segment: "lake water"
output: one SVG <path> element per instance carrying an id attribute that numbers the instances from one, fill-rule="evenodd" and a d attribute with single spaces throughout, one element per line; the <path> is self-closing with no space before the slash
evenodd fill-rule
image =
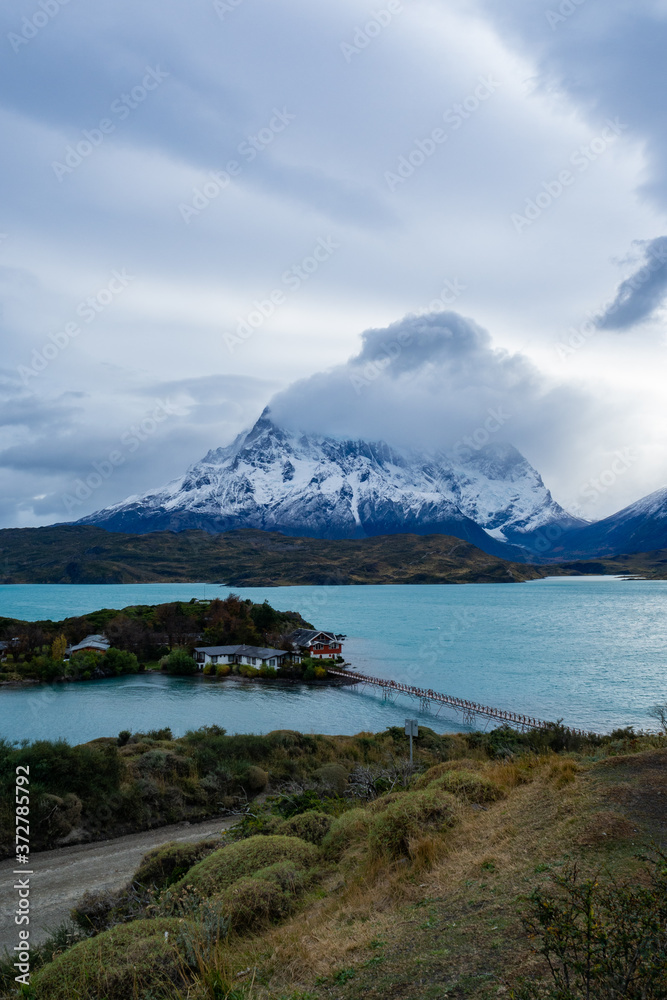
<path id="1" fill-rule="evenodd" d="M 234 591 L 254 600 L 268 600 L 280 610 L 297 610 L 316 626 L 348 634 L 343 652 L 356 669 L 502 708 L 603 732 L 622 725 L 652 727 L 646 710 L 654 703 L 667 700 L 667 581 L 629 581 L 606 577 L 558 578 L 514 585 L 317 587 L 248 588 Z M 218 723 L 231 732 L 266 732 L 279 727 L 329 733 L 380 730 L 412 716 L 442 732 L 464 729 L 453 710 L 422 714 L 409 698 L 386 704 L 377 693 L 356 688 L 332 689 L 181 679 L 144 675 L 103 681 L 30 689 L 0 691 L 0 735 L 11 739 L 64 737 L 75 743 L 127 729 L 135 730 L 171 726 L 175 736 L 204 724 Z M 29 620 L 56 619 L 102 608 L 228 595 L 230 588 L 209 584 L 151 584 L 143 585 L 0 585 L 0 616 Z"/>

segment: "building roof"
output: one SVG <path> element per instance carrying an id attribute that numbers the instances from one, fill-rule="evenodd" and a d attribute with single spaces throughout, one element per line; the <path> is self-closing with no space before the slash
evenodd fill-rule
<path id="1" fill-rule="evenodd" d="M 297 629 L 291 633 L 289 637 L 292 642 L 298 645 L 306 645 L 320 637 L 333 641 L 339 641 L 343 640 L 347 637 L 343 634 L 339 634 L 322 630 L 308 629 Z"/>
<path id="2" fill-rule="evenodd" d="M 203 646 L 194 647 L 197 652 L 202 652 L 209 655 L 241 655 L 264 659 L 279 656 L 283 657 L 289 655 L 286 651 L 268 647 L 257 647 L 242 644 L 238 645 L 216 646 L 201 647 Z"/>
<path id="3" fill-rule="evenodd" d="M 86 637 L 79 643 L 73 646 L 69 646 L 67 650 L 70 654 L 85 649 L 90 649 L 98 651 L 105 652 L 110 648 L 110 643 L 103 634 L 94 634 Z"/>

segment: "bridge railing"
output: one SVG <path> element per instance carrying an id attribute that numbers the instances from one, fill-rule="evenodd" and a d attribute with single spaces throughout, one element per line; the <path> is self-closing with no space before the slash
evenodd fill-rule
<path id="1" fill-rule="evenodd" d="M 389 692 L 404 694 L 418 699 L 423 702 L 434 702 L 452 707 L 468 715 L 477 715 L 513 724 L 522 728 L 545 730 L 551 729 L 554 723 L 506 710 L 484 705 L 429 689 L 425 689 L 384 678 L 380 678 L 349 670 L 338 670 L 329 668 L 329 674 L 382 688 Z M 588 735 L 583 730 L 565 727 L 571 734 L 583 736 Z"/>

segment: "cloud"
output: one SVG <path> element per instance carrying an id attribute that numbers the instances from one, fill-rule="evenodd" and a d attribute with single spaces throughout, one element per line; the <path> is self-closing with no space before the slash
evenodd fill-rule
<path id="1" fill-rule="evenodd" d="M 519 449 L 540 457 L 540 467 L 565 448 L 571 457 L 574 432 L 594 409 L 592 401 L 582 390 L 550 382 L 526 356 L 493 347 L 489 333 L 472 320 L 448 311 L 418 316 L 411 314 L 383 329 L 368 329 L 362 336 L 362 350 L 345 364 L 297 382 L 271 400 L 271 412 L 278 423 L 308 431 L 355 439 L 383 440 L 396 447 L 453 449 L 461 440 L 483 430 L 491 417 L 494 440 L 515 444 Z"/>
<path id="2" fill-rule="evenodd" d="M 10 372 L 0 369 L 0 510 L 0 527 L 26 526 L 72 520 L 138 492 L 154 488 L 183 473 L 188 466 L 211 448 L 225 443 L 254 421 L 268 398 L 281 383 L 259 379 L 213 375 L 128 385 L 125 371 L 106 369 L 103 388 L 92 394 L 68 391 L 52 397 L 25 389 Z"/>
<path id="3" fill-rule="evenodd" d="M 636 241 L 634 245 L 642 249 L 642 259 L 640 265 L 629 278 L 625 279 L 619 286 L 615 299 L 600 318 L 597 325 L 600 329 L 613 330 L 626 330 L 645 320 L 650 319 L 667 297 L 667 237 L 663 236 L 647 241 Z"/>

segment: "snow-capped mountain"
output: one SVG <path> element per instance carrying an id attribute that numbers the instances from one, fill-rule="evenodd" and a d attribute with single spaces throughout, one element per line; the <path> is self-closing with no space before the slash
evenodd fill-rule
<path id="1" fill-rule="evenodd" d="M 521 559 L 520 549 L 546 527 L 557 523 L 564 531 L 584 523 L 568 515 L 553 499 L 536 471 L 512 445 L 495 444 L 453 455 L 398 452 L 382 442 L 344 441 L 325 436 L 298 433 L 275 426 L 267 409 L 253 427 L 228 446 L 210 452 L 179 479 L 158 490 L 129 498 L 77 522 L 130 533 L 198 528 L 213 532 L 250 528 L 282 532 L 286 534 L 327 538 L 348 538 L 397 533 L 444 533 L 467 540 L 493 554 Z"/>
<path id="2" fill-rule="evenodd" d="M 618 512 L 599 521 L 567 532 L 553 547 L 552 556 L 558 559 L 589 558 L 658 550 L 667 548 L 667 488 L 662 488 L 642 498 Z"/>

